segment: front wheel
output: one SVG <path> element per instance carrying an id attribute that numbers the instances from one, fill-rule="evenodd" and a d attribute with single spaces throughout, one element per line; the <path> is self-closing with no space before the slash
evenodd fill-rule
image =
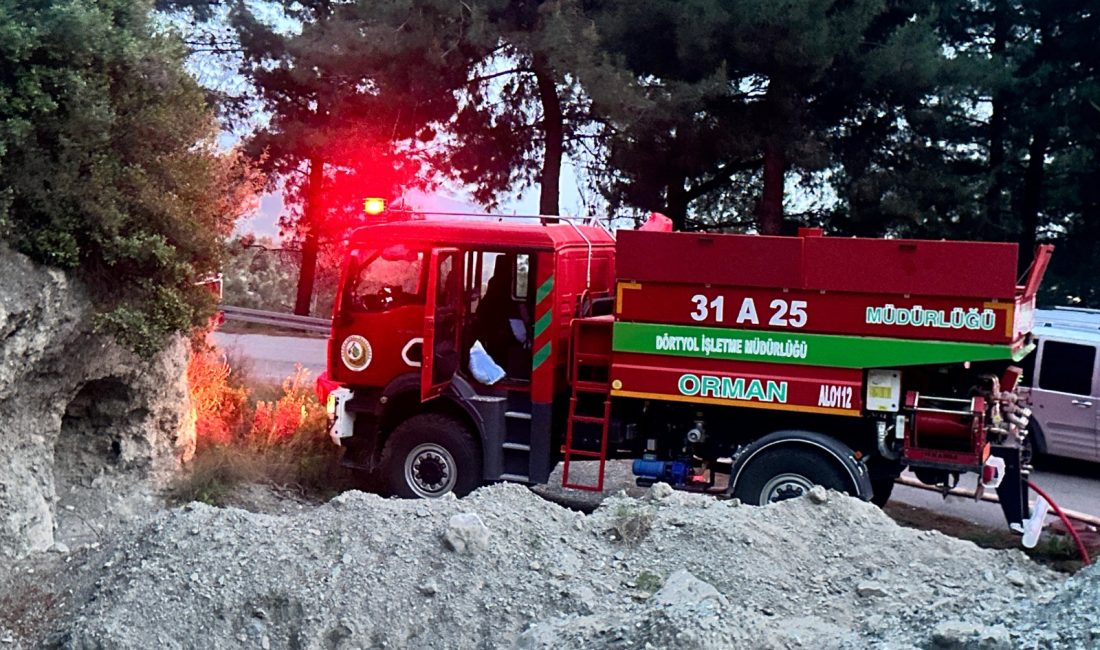
<path id="1" fill-rule="evenodd" d="M 817 484 L 829 489 L 852 493 L 851 481 L 837 461 L 810 447 L 783 445 L 761 452 L 750 460 L 742 469 L 732 495 L 749 505 L 764 505 L 802 496 Z"/>
<path id="2" fill-rule="evenodd" d="M 406 498 L 438 498 L 450 492 L 462 497 L 477 487 L 481 480 L 481 457 L 478 445 L 466 427 L 451 418 L 434 414 L 421 414 L 413 417 L 398 426 L 390 435 L 383 454 L 383 474 L 389 493 Z"/>

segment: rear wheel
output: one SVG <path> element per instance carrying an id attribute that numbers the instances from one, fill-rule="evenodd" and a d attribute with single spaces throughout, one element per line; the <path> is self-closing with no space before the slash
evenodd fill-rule
<path id="1" fill-rule="evenodd" d="M 383 475 L 389 493 L 406 498 L 436 498 L 452 492 L 461 497 L 476 488 L 481 480 L 481 456 L 479 447 L 466 427 L 449 417 L 433 414 L 424 414 L 412 417 L 397 427 L 388 438 L 383 455 Z"/>
<path id="2" fill-rule="evenodd" d="M 801 496 L 816 484 L 826 488 L 854 494 L 850 479 L 838 462 L 825 453 L 808 446 L 782 445 L 761 452 L 750 459 L 741 470 L 733 494 L 743 502 L 752 505 L 763 505 Z"/>

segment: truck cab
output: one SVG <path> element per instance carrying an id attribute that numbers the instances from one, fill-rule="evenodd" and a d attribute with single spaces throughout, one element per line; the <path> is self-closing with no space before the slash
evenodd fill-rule
<path id="1" fill-rule="evenodd" d="M 350 239 L 335 307 L 328 351 L 328 379 L 341 387 L 329 394 L 330 413 L 345 415 L 330 435 L 346 449 L 345 463 L 361 471 L 380 489 L 403 496 L 433 497 L 452 491 L 461 494 L 488 480 L 545 482 L 555 462 L 550 421 L 556 397 L 564 391 L 570 319 L 590 313 L 610 297 L 614 283 L 614 239 L 604 229 L 564 219 L 551 223 L 516 221 L 420 220 L 386 222 L 360 229 Z M 476 373 L 478 364 L 490 364 L 501 378 L 490 382 Z"/>

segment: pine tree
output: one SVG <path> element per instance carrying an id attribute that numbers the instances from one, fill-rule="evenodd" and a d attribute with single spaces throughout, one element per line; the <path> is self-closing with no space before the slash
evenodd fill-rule
<path id="1" fill-rule="evenodd" d="M 783 203 L 788 175 L 794 171 L 806 176 L 830 167 L 829 141 L 872 103 L 900 102 L 924 91 L 935 63 L 937 46 L 925 17 L 925 2 L 886 4 L 877 0 L 862 0 L 840 4 L 819 0 L 779 3 L 756 0 L 602 2 L 597 18 L 606 48 L 618 55 L 637 80 L 643 111 L 631 118 L 612 114 L 609 140 L 612 202 L 664 209 L 679 227 L 687 226 L 692 204 L 705 198 L 719 210 L 724 192 L 744 200 L 736 186 L 751 183 L 757 187 L 754 225 L 762 233 L 775 234 L 783 230 Z"/>

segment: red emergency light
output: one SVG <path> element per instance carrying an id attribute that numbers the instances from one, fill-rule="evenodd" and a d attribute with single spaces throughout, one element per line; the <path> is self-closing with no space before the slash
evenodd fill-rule
<path id="1" fill-rule="evenodd" d="M 364 200 L 363 207 L 365 213 L 372 216 L 381 214 L 386 208 L 386 202 L 383 198 L 377 197 L 369 197 Z"/>

